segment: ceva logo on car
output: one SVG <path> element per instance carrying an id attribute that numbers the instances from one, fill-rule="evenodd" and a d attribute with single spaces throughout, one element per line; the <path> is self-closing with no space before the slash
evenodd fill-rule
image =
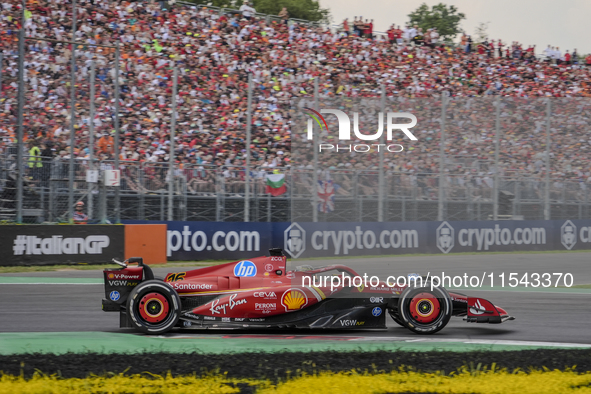
<path id="1" fill-rule="evenodd" d="M 253 277 L 256 275 L 257 271 L 256 265 L 253 262 L 249 261 L 239 261 L 234 268 L 234 276 L 239 277 Z"/>

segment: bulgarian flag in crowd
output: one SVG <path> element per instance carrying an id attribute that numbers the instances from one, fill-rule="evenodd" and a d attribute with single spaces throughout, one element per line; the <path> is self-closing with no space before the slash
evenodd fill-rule
<path id="1" fill-rule="evenodd" d="M 266 183 L 266 193 L 270 193 L 273 196 L 278 196 L 283 194 L 287 192 L 285 181 L 285 174 L 274 173 L 272 174 L 267 174 Z"/>

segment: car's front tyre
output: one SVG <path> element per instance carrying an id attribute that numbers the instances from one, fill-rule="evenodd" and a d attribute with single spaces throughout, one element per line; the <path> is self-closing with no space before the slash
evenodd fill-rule
<path id="1" fill-rule="evenodd" d="M 400 296 L 398 307 L 398 316 L 405 327 L 418 334 L 432 334 L 438 332 L 446 326 L 452 316 L 453 307 L 451 298 L 446 290 L 440 287 L 408 287 Z"/>
<path id="2" fill-rule="evenodd" d="M 148 334 L 161 334 L 169 331 L 176 325 L 179 319 L 181 308 L 180 298 L 177 292 L 167 283 L 156 280 L 150 280 L 141 283 L 132 291 L 127 300 L 127 311 L 128 317 L 133 327 L 139 331 Z"/>

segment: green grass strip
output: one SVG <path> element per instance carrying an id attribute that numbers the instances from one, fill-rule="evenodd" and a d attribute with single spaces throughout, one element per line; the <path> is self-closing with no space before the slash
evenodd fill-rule
<path id="1" fill-rule="evenodd" d="M 242 335 L 216 335 L 209 332 L 200 336 L 199 332 L 166 336 L 149 336 L 119 333 L 93 332 L 41 332 L 37 333 L 0 333 L 0 354 L 6 355 L 13 354 L 39 353 L 54 354 L 98 352 L 96 353 L 123 354 L 143 352 L 166 352 L 222 354 L 244 352 L 259 352 L 274 353 L 286 351 L 293 352 L 326 351 L 374 351 L 378 350 L 397 351 L 417 351 L 422 352 L 435 350 L 461 352 L 483 350 L 497 351 L 548 348 L 575 347 L 581 345 L 557 344 L 549 344 L 530 342 L 521 344 L 517 341 L 513 343 L 500 343 L 496 341 L 479 341 L 475 343 L 460 340 L 448 341 L 443 339 L 418 337 L 402 338 L 386 333 L 381 337 L 375 339 L 343 336 L 333 337 L 315 334 L 289 335 L 250 335 L 246 332 Z"/>

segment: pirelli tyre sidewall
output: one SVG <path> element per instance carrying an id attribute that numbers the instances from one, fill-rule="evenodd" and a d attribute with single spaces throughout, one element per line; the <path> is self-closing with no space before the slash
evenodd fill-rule
<path id="1" fill-rule="evenodd" d="M 398 316 L 405 327 L 418 334 L 425 334 L 423 335 L 433 334 L 444 328 L 448 323 L 452 315 L 453 306 L 451 298 L 446 290 L 441 287 L 433 287 L 432 290 L 429 284 L 424 287 L 408 287 L 401 295 L 399 299 L 398 310 Z M 437 316 L 432 318 L 434 320 L 427 322 L 420 322 L 415 318 L 411 312 L 411 307 L 413 300 L 426 294 L 430 294 L 439 305 L 439 312 Z"/>
<path id="2" fill-rule="evenodd" d="M 181 304 L 179 295 L 168 283 L 157 280 L 151 280 L 141 283 L 133 290 L 129 296 L 126 304 L 128 317 L 133 327 L 142 332 L 148 334 L 161 334 L 169 331 L 178 323 L 181 310 Z M 165 312 L 163 316 L 159 316 L 159 320 L 156 323 L 155 319 L 147 319 L 145 310 L 140 312 L 141 305 L 141 301 L 151 297 L 162 308 L 163 303 Z M 153 320 L 152 322 L 147 320 Z"/>

